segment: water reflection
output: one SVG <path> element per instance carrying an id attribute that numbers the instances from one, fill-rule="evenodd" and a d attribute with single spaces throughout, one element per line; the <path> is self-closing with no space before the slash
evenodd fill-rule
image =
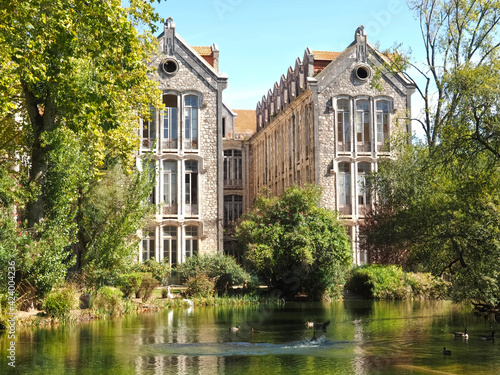
<path id="1" fill-rule="evenodd" d="M 473 316 L 469 308 L 447 302 L 377 302 L 353 300 L 333 303 L 288 303 L 284 305 L 269 305 L 178 309 L 126 317 L 112 321 L 91 322 L 72 326 L 18 331 L 16 357 L 16 373 L 45 374 L 94 374 L 98 373 L 133 374 L 164 374 L 277 373 L 370 374 L 407 374 L 440 372 L 458 374 L 500 374 L 500 351 L 495 341 L 482 341 L 479 336 L 496 329 L 496 323 Z M 323 322 L 331 320 L 325 334 L 321 329 L 307 328 L 305 321 Z M 463 329 L 468 326 L 469 340 L 455 339 L 451 332 Z M 6 334 L 0 337 L 2 353 L 6 352 Z M 7 367 L 5 355 L 0 360 L 0 374 Z M 444 358 L 442 351 L 443 346 L 452 351 L 452 356 Z M 232 334 L 228 328 L 239 324 L 240 330 Z M 252 334 L 252 328 L 260 332 Z M 311 340 L 315 334 L 318 340 Z"/>

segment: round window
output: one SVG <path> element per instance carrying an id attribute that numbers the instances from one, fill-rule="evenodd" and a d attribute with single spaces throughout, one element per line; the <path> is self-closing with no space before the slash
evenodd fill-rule
<path id="1" fill-rule="evenodd" d="M 371 71 L 369 67 L 365 65 L 360 65 L 355 68 L 355 74 L 357 79 L 361 81 L 365 81 L 370 77 L 371 73 Z"/>
<path id="2" fill-rule="evenodd" d="M 174 74 L 177 72 L 178 68 L 178 64 L 175 60 L 171 59 L 167 59 L 162 62 L 161 67 L 164 72 L 170 75 Z"/>

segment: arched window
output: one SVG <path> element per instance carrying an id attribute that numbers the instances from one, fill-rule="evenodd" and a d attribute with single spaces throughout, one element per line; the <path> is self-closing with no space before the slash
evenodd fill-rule
<path id="1" fill-rule="evenodd" d="M 224 227 L 227 227 L 232 224 L 242 215 L 243 211 L 243 196 L 239 195 L 225 195 L 224 198 Z"/>
<path id="2" fill-rule="evenodd" d="M 167 94 L 163 96 L 163 102 L 165 106 L 163 113 L 163 130 L 162 149 L 177 149 L 178 131 L 178 120 L 177 99 L 176 95 Z"/>
<path id="3" fill-rule="evenodd" d="M 184 180 L 185 184 L 184 188 L 185 202 L 185 207 L 186 215 L 197 215 L 198 213 L 198 161 L 189 160 L 185 162 L 185 178 Z"/>
<path id="4" fill-rule="evenodd" d="M 165 160 L 163 163 L 163 203 L 164 205 L 163 210 L 163 214 L 166 215 L 177 214 L 177 206 L 178 208 L 177 199 L 177 161 Z"/>
<path id="5" fill-rule="evenodd" d="M 242 186 L 242 150 L 224 150 L 224 186 Z"/>
<path id="6" fill-rule="evenodd" d="M 347 162 L 343 162 L 339 164 L 339 170 L 338 179 L 339 177 L 338 186 L 338 199 L 339 197 L 338 207 L 339 211 L 345 214 L 352 214 L 351 187 L 351 164 Z"/>
<path id="7" fill-rule="evenodd" d="M 198 149 L 198 97 L 193 95 L 189 95 L 184 97 L 184 114 L 185 136 L 185 149 Z"/>
<path id="8" fill-rule="evenodd" d="M 357 172 L 357 197 L 359 209 L 359 215 L 365 215 L 371 203 L 370 191 L 367 185 L 367 176 L 370 172 L 370 163 L 363 162 L 358 164 Z"/>
<path id="9" fill-rule="evenodd" d="M 345 99 L 338 99 L 337 102 L 337 129 L 338 143 L 339 151 L 351 151 L 351 138 L 350 115 L 349 100 Z"/>
<path id="10" fill-rule="evenodd" d="M 389 140 L 389 101 L 381 100 L 376 102 L 376 116 L 377 138 L 377 150 L 382 151 L 384 147 Z"/>
<path id="11" fill-rule="evenodd" d="M 356 131 L 357 151 L 363 151 L 367 152 L 371 151 L 370 138 L 370 104 L 368 100 L 358 100 L 356 103 Z"/>
<path id="12" fill-rule="evenodd" d="M 177 226 L 164 226 L 163 229 L 163 260 L 172 266 L 176 265 L 178 261 L 177 246 Z"/>
<path id="13" fill-rule="evenodd" d="M 185 258 L 188 258 L 193 256 L 197 254 L 198 252 L 198 228 L 195 226 L 188 226 L 186 227 L 185 228 Z"/>
<path id="14" fill-rule="evenodd" d="M 149 112 L 149 117 L 142 120 L 142 147 L 149 148 L 153 147 L 156 137 L 156 111 L 154 107 L 150 105 Z"/>

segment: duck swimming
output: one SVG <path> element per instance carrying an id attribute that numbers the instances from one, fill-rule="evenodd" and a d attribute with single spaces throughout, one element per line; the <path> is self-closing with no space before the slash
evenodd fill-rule
<path id="1" fill-rule="evenodd" d="M 232 327 L 229 328 L 230 333 L 231 332 L 235 332 L 239 331 L 239 326 L 237 325 L 233 327 Z"/>
<path id="2" fill-rule="evenodd" d="M 464 332 L 451 332 L 454 334 L 455 338 L 463 338 L 467 339 L 468 338 L 467 327 L 466 329 L 465 327 Z"/>
<path id="3" fill-rule="evenodd" d="M 442 350 L 443 355 L 447 356 L 451 356 L 451 350 L 447 350 L 444 346 L 443 348 L 443 352 Z"/>
<path id="4" fill-rule="evenodd" d="M 316 323 L 309 321 L 306 322 L 307 329 L 308 328 L 321 327 L 321 330 L 326 333 L 326 328 L 330 323 L 330 319 L 329 321 L 322 323 Z"/>

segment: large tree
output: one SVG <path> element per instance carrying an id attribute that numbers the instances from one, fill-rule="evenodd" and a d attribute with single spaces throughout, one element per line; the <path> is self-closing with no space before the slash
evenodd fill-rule
<path id="1" fill-rule="evenodd" d="M 498 71 L 500 67 L 499 53 L 500 37 L 498 30 L 500 19 L 500 0 L 410 0 L 409 5 L 419 21 L 422 39 L 425 50 L 424 61 L 416 61 L 399 53 L 389 55 L 394 57 L 392 67 L 395 71 L 407 73 L 411 66 L 415 72 L 416 89 L 423 103 L 422 116 L 412 120 L 419 122 L 424 132 L 427 146 L 432 150 L 439 142 L 446 127 L 455 125 L 457 116 L 462 116 L 465 108 L 470 114 L 469 123 L 474 131 L 471 137 L 485 148 L 497 148 L 492 152 L 498 153 L 498 144 L 490 145 L 492 134 L 498 136 L 498 127 L 478 123 L 477 119 L 483 119 L 486 114 L 484 110 L 492 104 L 492 98 L 498 94 Z M 480 99 L 487 99 L 484 104 Z"/>
<path id="2" fill-rule="evenodd" d="M 337 219 L 337 213 L 318 207 L 322 191 L 316 186 L 301 187 L 289 187 L 281 197 L 268 197 L 264 195 L 259 197 L 250 211 L 244 215 L 236 228 L 236 236 L 246 249 L 245 257 L 248 264 L 261 278 L 266 284 L 286 297 L 290 297 L 302 291 L 307 293 L 310 298 L 317 299 L 323 297 L 325 293 L 338 294 L 344 282 L 344 276 L 352 262 L 352 254 L 345 228 Z"/>
<path id="3" fill-rule="evenodd" d="M 380 199 L 365 224 L 368 249 L 377 261 L 387 262 L 393 261 L 404 262 L 407 266 L 423 268 L 437 275 L 447 275 L 454 283 L 454 298 L 492 307 L 500 305 L 500 277 L 497 270 L 500 259 L 500 126 L 498 114 L 500 95 L 500 37 L 497 29 L 500 19 L 500 2 L 483 0 L 416 0 L 409 3 L 420 21 L 426 56 L 423 64 L 412 63 L 424 79 L 424 85 L 416 87 L 424 102 L 424 117 L 419 119 L 426 136 L 426 145 L 395 147 L 397 158 L 380 163 L 378 171 L 372 178 L 373 186 Z"/>
<path id="4" fill-rule="evenodd" d="M 123 7 L 120 0 L 21 0 L 3 1 L 0 6 L 0 103 L 1 123 L 9 125 L 1 132 L 14 140 L 1 143 L 0 155 L 9 155 L 11 161 L 23 157 L 27 169 L 12 170 L 20 184 L 15 187 L 25 199 L 15 202 L 19 216 L 15 227 L 19 238 L 26 238 L 25 244 L 16 244 L 14 256 L 18 257 L 20 278 L 36 275 L 30 280 L 42 294 L 63 277 L 71 261 L 67 246 L 76 241 L 76 215 L 79 201 L 93 180 L 99 179 L 110 159 L 119 160 L 127 171 L 133 170 L 133 157 L 138 141 L 135 130 L 139 114 L 146 115 L 150 104 L 160 106 L 156 84 L 148 78 L 147 61 L 156 48 L 151 32 L 159 19 L 152 6 L 153 1 L 131 0 L 128 7 Z M 20 146 L 12 150 L 14 142 Z"/>

